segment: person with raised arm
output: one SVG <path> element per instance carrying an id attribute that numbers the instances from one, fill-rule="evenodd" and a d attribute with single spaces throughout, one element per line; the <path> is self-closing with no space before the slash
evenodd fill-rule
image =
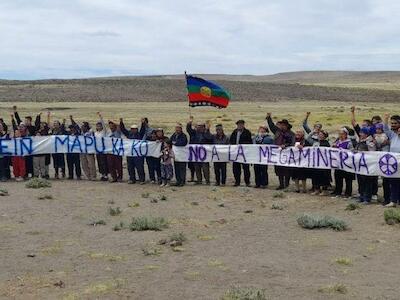
<path id="1" fill-rule="evenodd" d="M 77 180 L 80 180 L 82 171 L 81 170 L 80 157 L 80 153 L 67 153 L 66 156 L 67 163 L 68 169 L 68 179 L 71 180 L 74 178 L 74 170 L 76 175 Z M 67 134 L 71 136 L 79 136 L 81 133 L 80 128 L 76 122 L 74 120 L 72 115 L 69 116 L 71 123 L 68 127 L 68 129 Z"/>
<path id="2" fill-rule="evenodd" d="M 145 182 L 144 160 L 144 156 L 127 156 L 127 166 L 128 170 L 129 178 L 128 184 L 136 184 L 136 171 L 138 174 L 138 180 L 140 184 L 144 184 Z M 146 127 L 142 125 L 139 132 L 139 127 L 135 124 L 131 125 L 129 130 L 127 130 L 123 121 L 123 118 L 120 118 L 120 129 L 123 134 L 129 139 L 141 140 L 145 139 Z"/>
<path id="3" fill-rule="evenodd" d="M 308 124 L 308 120 L 311 113 L 312 112 L 307 112 L 306 115 L 305 119 L 303 121 L 302 125 L 304 130 L 307 134 L 305 138 L 309 145 L 315 144 L 314 143 L 319 141 L 319 133 L 322 129 L 322 124 L 318 122 L 316 122 L 313 126 L 313 130 L 311 130 Z"/>
<path id="4" fill-rule="evenodd" d="M 195 129 L 192 128 L 193 118 L 191 116 L 187 124 L 186 129 L 190 137 L 190 144 L 213 144 L 213 138 L 209 130 L 209 123 L 197 122 Z M 210 169 L 209 162 L 195 162 L 194 165 L 196 176 L 196 184 L 202 184 L 202 181 L 203 175 L 208 186 L 210 183 Z"/>
<path id="5" fill-rule="evenodd" d="M 108 181 L 108 173 L 107 158 L 107 154 L 103 153 L 98 153 L 97 155 L 96 153 L 96 158 L 99 172 L 101 176 L 100 180 L 103 181 Z M 94 133 L 95 138 L 99 138 L 99 139 L 103 138 L 107 136 L 107 130 L 102 114 L 99 112 L 97 112 L 98 118 L 99 116 L 99 120 L 96 124 L 96 129 Z"/>
<path id="6" fill-rule="evenodd" d="M 66 174 L 65 161 L 65 154 L 63 153 L 53 153 L 52 156 L 53 163 L 53 167 L 55 172 L 55 179 L 59 179 L 60 177 L 60 171 L 61 173 L 61 178 L 65 178 Z M 67 132 L 65 126 L 66 121 L 67 120 L 63 119 L 62 123 L 58 120 L 53 120 L 55 121 L 51 122 L 51 114 L 49 110 L 48 115 L 48 122 L 50 129 L 50 134 L 53 135 L 67 135 Z"/>
<path id="7" fill-rule="evenodd" d="M 111 154 L 107 154 L 107 162 L 108 170 L 111 176 L 110 182 L 113 183 L 120 181 L 121 182 L 123 178 L 122 157 L 123 156 Z M 108 121 L 109 130 L 107 136 L 113 138 L 122 138 L 122 133 L 117 123 L 111 120 Z"/>
<path id="8" fill-rule="evenodd" d="M 295 135 L 291 129 L 292 126 L 287 119 L 283 119 L 275 124 L 272 119 L 271 113 L 267 113 L 266 121 L 268 126 L 270 130 L 274 135 L 274 144 L 278 146 L 283 149 L 287 147 L 294 146 L 295 142 Z M 281 190 L 286 188 L 289 186 L 290 182 L 291 169 L 289 167 L 279 166 L 275 166 L 275 172 L 278 177 L 279 181 L 279 185 L 276 190 Z"/>
<path id="9" fill-rule="evenodd" d="M 47 179 L 49 178 L 49 177 L 50 154 L 37 154 L 33 156 L 33 163 L 34 177 L 39 177 Z M 36 136 L 48 136 L 49 134 L 50 129 L 47 122 L 43 122 L 41 121 L 41 117 L 42 113 L 39 113 L 35 120 Z"/>

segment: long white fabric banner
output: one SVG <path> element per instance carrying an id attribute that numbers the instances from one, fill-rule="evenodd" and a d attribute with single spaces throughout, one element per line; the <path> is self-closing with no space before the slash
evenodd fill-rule
<path id="1" fill-rule="evenodd" d="M 399 162 L 400 158 L 400 153 L 376 152 L 354 152 L 335 148 L 319 147 L 306 147 L 302 149 L 294 147 L 283 149 L 274 145 L 190 145 L 183 147 L 174 147 L 175 159 L 182 162 L 236 162 L 250 164 L 274 165 L 278 166 L 325 169 L 337 169 L 364 175 L 400 178 Z M 43 136 L 6 139 L 0 139 L 0 156 L 21 156 L 41 154 L 64 153 L 99 154 L 110 154 L 122 156 L 144 157 L 148 156 L 161 157 L 161 144 L 156 142 L 108 137 L 102 138 L 90 136 L 63 136 Z"/>
<path id="2" fill-rule="evenodd" d="M 398 165 L 400 158 L 400 153 L 377 152 L 373 151 L 369 152 L 355 152 L 335 148 L 319 147 L 307 147 L 300 149 L 296 147 L 292 147 L 283 149 L 274 145 L 189 145 L 185 147 L 174 147 L 175 156 L 177 161 L 202 162 L 236 162 L 250 164 L 274 165 L 278 166 L 325 169 L 337 169 L 364 175 L 389 177 L 396 178 L 400 177 L 400 173 Z"/>

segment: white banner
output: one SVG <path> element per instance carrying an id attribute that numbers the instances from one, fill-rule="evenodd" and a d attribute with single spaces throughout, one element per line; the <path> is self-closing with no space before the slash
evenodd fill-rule
<path id="1" fill-rule="evenodd" d="M 189 145 L 185 147 L 174 147 L 175 161 L 190 162 L 236 162 L 250 164 L 277 165 L 278 166 L 325 169 L 338 169 L 358 174 L 374 176 L 380 176 L 396 178 L 400 178 L 399 162 L 400 158 L 400 153 L 376 152 L 354 152 L 335 148 L 317 147 L 307 147 L 300 149 L 294 147 L 283 149 L 274 145 Z M 61 136 L 30 137 L 7 139 L 0 139 L 0 156 L 22 156 L 40 154 L 65 153 L 100 154 L 109 154 L 125 156 L 147 157 L 145 156 L 160 157 L 161 151 L 161 143 L 139 140 L 105 137 L 107 138 L 96 138 L 92 136 Z"/>
<path id="2" fill-rule="evenodd" d="M 135 157 L 147 156 L 160 157 L 161 151 L 161 143 L 139 140 L 116 138 L 109 137 L 101 138 L 97 138 L 93 136 L 82 136 L 54 135 L 52 136 L 42 136 L 6 139 L 0 139 L 0 155 L 13 156 L 22 156 L 40 154 L 65 153 L 100 154 L 110 154 L 122 156 L 137 156 Z"/>
<path id="3" fill-rule="evenodd" d="M 400 153 L 377 152 L 373 151 L 369 152 L 355 152 L 335 148 L 319 147 L 307 147 L 300 149 L 293 147 L 282 149 L 275 145 L 189 145 L 185 147 L 174 147 L 175 156 L 177 161 L 198 162 L 236 162 L 250 164 L 257 164 L 307 168 L 330 169 L 337 169 L 364 175 L 399 178 L 400 174 L 398 162 L 400 159 Z"/>

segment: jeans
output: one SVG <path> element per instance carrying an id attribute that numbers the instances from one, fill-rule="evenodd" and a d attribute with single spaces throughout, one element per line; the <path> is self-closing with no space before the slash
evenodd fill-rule
<path id="1" fill-rule="evenodd" d="M 266 165 L 262 165 L 256 164 L 254 165 L 255 183 L 256 187 L 264 187 L 268 185 L 268 166 Z"/>
<path id="2" fill-rule="evenodd" d="M 186 162 L 174 162 L 175 173 L 176 183 L 178 185 L 184 185 L 186 182 Z"/>
<path id="3" fill-rule="evenodd" d="M 224 185 L 226 184 L 227 170 L 227 163 L 223 162 L 215 162 L 214 165 L 214 169 L 215 177 L 217 185 L 223 184 Z"/>
<path id="4" fill-rule="evenodd" d="M 391 202 L 398 204 L 400 204 L 400 178 L 390 178 L 390 198 Z"/>
<path id="5" fill-rule="evenodd" d="M 127 157 L 127 164 L 129 176 L 129 179 L 134 182 L 136 182 L 136 170 L 138 174 L 138 179 L 141 183 L 145 181 L 144 162 L 144 157 Z"/>
<path id="6" fill-rule="evenodd" d="M 235 181 L 235 185 L 240 185 L 241 179 L 241 170 L 243 167 L 244 176 L 244 180 L 246 184 L 246 185 L 250 185 L 250 168 L 248 164 L 238 163 L 234 162 L 233 165 L 233 170 Z"/>
<path id="7" fill-rule="evenodd" d="M 73 179 L 74 175 L 74 168 L 77 178 L 81 178 L 81 173 L 80 158 L 80 154 L 76 153 L 69 153 L 65 156 L 67 157 L 68 173 L 68 177 L 69 179 Z"/>
<path id="8" fill-rule="evenodd" d="M 373 184 L 375 179 L 375 177 L 368 176 L 364 175 L 357 175 L 358 183 L 359 185 L 360 201 L 364 202 L 370 202 L 372 197 L 373 188 Z"/>
<path id="9" fill-rule="evenodd" d="M 160 158 L 150 157 L 146 157 L 146 160 L 148 167 L 150 181 L 157 181 L 161 184 L 161 167 Z M 156 179 L 156 174 L 157 176 L 157 180 Z"/>

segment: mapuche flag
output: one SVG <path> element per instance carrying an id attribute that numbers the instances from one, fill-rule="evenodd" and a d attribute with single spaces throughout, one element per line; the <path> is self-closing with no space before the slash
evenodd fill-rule
<path id="1" fill-rule="evenodd" d="M 229 93 L 219 86 L 214 83 L 195 76 L 187 75 L 186 78 L 188 93 L 189 102 L 189 106 L 193 107 L 198 106 L 214 106 L 220 108 L 226 108 L 229 103 L 230 97 Z"/>

